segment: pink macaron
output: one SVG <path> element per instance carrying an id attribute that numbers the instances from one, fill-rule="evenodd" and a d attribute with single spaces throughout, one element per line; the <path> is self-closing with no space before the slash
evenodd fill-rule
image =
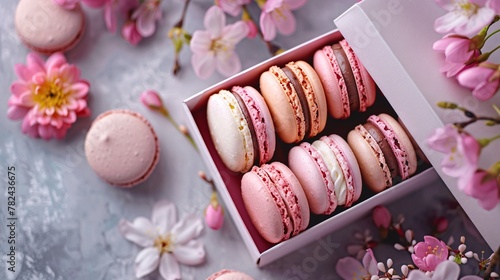
<path id="1" fill-rule="evenodd" d="M 279 162 L 274 162 L 270 164 L 265 164 L 260 167 L 254 166 L 251 171 L 244 174 L 241 181 L 241 192 L 244 204 L 247 211 L 253 224 L 264 239 L 271 243 L 277 243 L 296 235 L 308 227 L 310 216 L 310 212 L 307 198 L 301 185 L 294 173 L 285 165 Z"/>
<path id="2" fill-rule="evenodd" d="M 79 3 L 77 3 L 74 9 L 66 9 L 50 0 L 20 0 L 16 9 L 15 18 L 15 28 L 22 42 L 31 49 L 41 53 L 48 54 L 56 52 L 63 52 L 72 48 L 79 42 L 83 35 L 85 27 L 85 15 Z"/>
<path id="3" fill-rule="evenodd" d="M 306 142 L 292 148 L 289 153 L 289 166 L 300 182 L 308 199 L 308 202 L 312 213 L 317 214 L 330 214 L 339 206 L 349 207 L 360 198 L 362 187 L 362 182 L 361 173 L 356 159 L 351 149 L 345 140 L 337 135 L 333 134 L 328 136 L 324 136 L 310 144 Z"/>
<path id="4" fill-rule="evenodd" d="M 121 187 L 132 187 L 144 181 L 151 175 L 159 160 L 159 145 L 157 136 L 153 128 L 147 120 L 139 114 L 128 110 L 111 110 L 101 114 L 96 118 L 86 136 L 85 143 L 85 155 L 90 166 L 96 173 L 101 178 L 109 184 Z"/>
<path id="5" fill-rule="evenodd" d="M 230 90 L 222 90 L 217 93 L 210 96 L 207 105 L 207 118 L 209 130 L 215 147 L 224 164 L 231 170 L 237 172 L 246 172 L 254 165 L 260 165 L 269 161 L 272 157 L 274 153 L 276 144 L 276 137 L 272 118 L 266 103 L 260 93 L 252 87 L 248 86 L 244 87 L 235 86 Z"/>
<path id="6" fill-rule="evenodd" d="M 313 68 L 305 61 L 288 62 L 284 67 L 273 66 L 260 75 L 260 88 L 266 102 L 271 112 L 275 126 L 276 132 L 281 140 L 286 143 L 297 143 L 306 138 L 315 136 L 323 130 L 326 124 L 327 116 L 327 107 L 324 90 L 321 82 Z"/>
<path id="7" fill-rule="evenodd" d="M 363 112 L 374 103 L 376 95 L 376 87 L 374 81 L 359 60 L 347 42 L 343 40 L 338 43 L 326 46 L 321 49 L 316 51 L 313 58 L 313 65 L 323 85 L 325 91 L 329 114 L 336 119 L 343 119 L 348 117 L 355 111 Z"/>
<path id="8" fill-rule="evenodd" d="M 253 278 L 246 274 L 235 270 L 223 269 L 209 276 L 206 280 L 254 280 Z"/>
<path id="9" fill-rule="evenodd" d="M 417 166 L 416 152 L 409 137 L 399 123 L 390 115 L 383 113 L 384 114 L 370 116 L 365 124 L 359 125 L 349 132 L 348 137 L 348 142 L 354 153 L 359 163 L 363 179 L 367 186 L 375 192 L 379 192 L 388 187 L 392 186 L 395 180 L 405 180 L 415 173 Z"/>

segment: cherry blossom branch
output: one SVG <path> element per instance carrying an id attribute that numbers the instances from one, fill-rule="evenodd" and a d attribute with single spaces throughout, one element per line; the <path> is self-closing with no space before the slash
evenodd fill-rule
<path id="1" fill-rule="evenodd" d="M 283 49 L 269 41 L 266 41 L 264 38 L 262 31 L 258 28 L 257 27 L 257 32 L 262 41 L 265 43 L 268 50 L 270 54 L 274 56 L 275 55 L 279 54 Z M 249 12 L 248 9 L 247 5 L 243 5 L 242 7 L 244 15 L 244 17 L 246 17 L 251 21 L 257 26 L 257 23 L 253 18 Z"/>
<path id="2" fill-rule="evenodd" d="M 181 16 L 179 20 L 169 32 L 169 36 L 172 41 L 174 45 L 175 50 L 174 65 L 172 71 L 175 76 L 179 72 L 181 68 L 179 60 L 179 55 L 184 43 L 188 45 L 191 38 L 191 35 L 186 32 L 183 28 L 184 20 L 187 13 L 187 10 L 191 0 L 185 0 Z"/>
<path id="3" fill-rule="evenodd" d="M 454 109 L 462 111 L 466 117 L 470 118 L 471 119 L 463 122 L 457 122 L 453 124 L 458 128 L 458 129 L 463 130 L 465 127 L 478 121 L 486 121 L 486 125 L 489 126 L 494 126 L 500 124 L 500 118 L 496 118 L 485 116 L 478 116 L 473 112 L 463 107 L 457 105 L 457 104 L 449 102 L 439 102 L 438 101 L 437 106 L 444 109 Z"/>
<path id="4" fill-rule="evenodd" d="M 495 252 L 492 257 L 491 256 L 490 262 L 484 274 L 484 280 L 489 280 L 490 278 L 490 274 L 495 270 L 493 269 L 499 268 L 500 270 L 500 246 Z"/>

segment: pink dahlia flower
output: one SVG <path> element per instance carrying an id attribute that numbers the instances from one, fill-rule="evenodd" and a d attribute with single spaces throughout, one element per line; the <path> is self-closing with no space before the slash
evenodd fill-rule
<path id="1" fill-rule="evenodd" d="M 489 210 L 493 209 L 500 201 L 500 188 L 499 181 L 493 176 L 483 170 L 477 170 L 467 183 L 464 190 L 465 193 L 479 200 L 479 203 L 484 209 Z"/>
<path id="2" fill-rule="evenodd" d="M 477 66 L 466 69 L 459 73 L 457 77 L 459 83 L 463 86 L 472 89 L 473 96 L 482 101 L 487 100 L 491 98 L 499 91 L 500 87 L 500 65 L 496 65 L 488 62 L 483 62 Z"/>
<path id="3" fill-rule="evenodd" d="M 296 21 L 294 15 L 292 14 L 292 10 L 296 10 L 305 4 L 308 0 L 267 0 L 262 10 L 260 18 L 260 24 L 264 39 L 264 40 L 269 41 L 273 40 L 276 35 L 276 28 L 282 35 L 290 35 L 295 31 L 296 27 Z"/>
<path id="4" fill-rule="evenodd" d="M 12 94 L 8 102 L 8 117 L 13 120 L 23 119 L 22 126 L 22 131 L 30 136 L 35 138 L 40 137 L 47 140 L 53 138 L 62 139 L 68 130 L 78 117 L 85 117 L 90 115 L 86 100 L 90 85 L 87 81 L 80 79 L 80 71 L 76 66 L 69 64 L 61 53 L 56 53 L 50 56 L 45 63 L 35 52 L 27 55 L 27 65 L 19 64 L 15 65 L 15 70 L 18 80 L 14 81 L 11 86 Z"/>
<path id="5" fill-rule="evenodd" d="M 418 268 L 424 271 L 434 271 L 439 264 L 444 261 L 447 261 L 448 255 L 448 249 L 445 243 L 432 236 L 424 236 L 424 241 L 417 243 L 414 247 L 414 252 L 411 256 L 413 261 Z"/>

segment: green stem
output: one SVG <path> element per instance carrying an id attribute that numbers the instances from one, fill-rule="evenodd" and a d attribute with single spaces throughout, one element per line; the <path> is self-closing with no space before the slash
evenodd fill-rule
<path id="1" fill-rule="evenodd" d="M 191 136 L 191 135 L 182 130 L 178 124 L 164 107 L 163 107 L 158 111 L 169 120 L 180 133 L 184 135 L 195 149 L 196 150 L 198 151 L 198 149 L 194 140 Z"/>
<path id="2" fill-rule="evenodd" d="M 491 54 L 490 55 L 497 50 L 500 49 L 500 45 L 498 45 L 498 46 L 494 48 L 494 49 L 487 53 Z"/>
<path id="3" fill-rule="evenodd" d="M 258 33 L 258 34 L 261 39 L 266 45 L 270 54 L 274 56 L 281 48 L 278 46 L 277 46 L 269 41 L 264 40 L 263 34 L 260 29 L 260 28 L 257 29 Z M 242 7 L 244 12 L 253 23 L 257 26 L 257 24 L 256 22 L 251 15 L 248 10 L 247 5 L 243 5 Z"/>
<path id="4" fill-rule="evenodd" d="M 497 30 L 491 33 L 487 36 L 485 37 L 484 41 L 488 40 L 489 38 L 495 34 L 500 32 L 500 29 Z"/>

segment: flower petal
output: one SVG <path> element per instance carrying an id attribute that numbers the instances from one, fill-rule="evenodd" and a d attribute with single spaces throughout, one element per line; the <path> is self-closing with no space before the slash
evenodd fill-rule
<path id="1" fill-rule="evenodd" d="M 197 76 L 203 79 L 205 79 L 209 77 L 214 71 L 216 67 L 214 54 L 213 52 L 209 52 L 203 55 L 194 53 L 191 61 L 195 72 Z"/>
<path id="2" fill-rule="evenodd" d="M 367 249 L 362 261 L 363 265 L 363 266 L 368 273 L 372 275 L 378 274 L 377 260 L 376 260 L 372 250 L 371 249 Z"/>
<path id="3" fill-rule="evenodd" d="M 178 222 L 173 227 L 171 231 L 175 244 L 180 244 L 180 245 L 184 244 L 194 238 L 199 236 L 203 228 L 203 224 L 201 220 L 196 215 L 192 214 L 185 217 Z"/>
<path id="4" fill-rule="evenodd" d="M 86 96 L 89 90 L 89 84 L 85 82 L 78 82 L 71 85 L 70 88 L 72 92 L 72 96 L 75 98 L 82 98 Z"/>
<path id="5" fill-rule="evenodd" d="M 205 15 L 204 22 L 205 27 L 207 31 L 209 31 L 213 39 L 220 37 L 221 34 L 226 21 L 225 16 L 223 12 L 220 8 L 216 6 L 212 6 L 212 7 L 208 9 Z"/>
<path id="6" fill-rule="evenodd" d="M 439 264 L 434 272 L 433 277 L 435 279 L 458 279 L 460 272 L 460 268 L 458 264 L 452 261 L 445 261 Z"/>
<path id="7" fill-rule="evenodd" d="M 122 219 L 119 224 L 119 229 L 123 236 L 128 240 L 138 245 L 143 247 L 152 246 L 156 237 L 156 233 L 155 229 L 153 225 L 150 221 L 145 218 L 141 217 L 137 217 L 132 223 Z"/>
<path id="8" fill-rule="evenodd" d="M 59 68 L 66 64 L 67 64 L 67 62 L 65 56 L 61 53 L 57 52 L 57 53 L 52 54 L 47 60 L 45 64 L 48 73 L 54 72 L 55 68 Z"/>
<path id="9" fill-rule="evenodd" d="M 299 8 L 306 4 L 307 0 L 283 0 L 284 3 L 289 9 L 294 10 Z"/>
<path id="10" fill-rule="evenodd" d="M 198 54 L 204 54 L 210 51 L 210 48 L 212 41 L 210 33 L 207 31 L 202 30 L 198 30 L 193 33 L 193 34 L 192 38 L 190 42 L 190 48 L 193 53 Z"/>
<path id="11" fill-rule="evenodd" d="M 82 4 L 83 3 L 87 5 L 92 8 L 99 8 L 103 6 L 106 1 L 107 0 L 82 0 Z"/>
<path id="12" fill-rule="evenodd" d="M 52 130 L 51 132 L 50 126 L 46 125 L 39 125 L 38 127 L 38 131 L 41 138 L 45 140 L 48 140 L 52 138 Z"/>
<path id="13" fill-rule="evenodd" d="M 464 24 L 469 20 L 466 16 L 459 13 L 450 12 L 436 19 L 434 25 L 435 30 L 440 33 L 447 33 L 454 29 L 456 27 Z"/>
<path id="14" fill-rule="evenodd" d="M 230 53 L 226 53 L 226 55 L 224 56 L 219 55 L 216 57 L 217 63 L 217 68 L 218 72 L 227 77 L 231 76 L 237 73 L 241 70 L 241 63 L 239 58 L 236 53 L 232 52 Z"/>
<path id="15" fill-rule="evenodd" d="M 104 6 L 104 16 L 106 25 L 108 29 L 111 33 L 115 33 L 116 32 L 117 24 L 117 18 L 115 9 L 113 5 L 113 1 L 108 1 Z"/>
<path id="16" fill-rule="evenodd" d="M 274 22 L 270 14 L 262 12 L 260 18 L 260 25 L 264 40 L 266 41 L 270 41 L 274 39 L 276 35 L 276 27 Z"/>
<path id="17" fill-rule="evenodd" d="M 10 89 L 11 91 L 14 95 L 19 96 L 24 93 L 30 90 L 26 83 L 22 81 L 14 81 L 11 85 Z"/>
<path id="18" fill-rule="evenodd" d="M 30 125 L 31 119 L 29 112 L 26 117 L 23 119 L 22 126 L 22 132 L 30 136 L 30 137 L 37 138 L 39 137 L 38 128 L 36 124 L 34 125 Z"/>
<path id="19" fill-rule="evenodd" d="M 485 7 L 480 7 L 474 15 L 470 17 L 465 23 L 454 28 L 456 32 L 463 35 L 470 36 L 477 34 L 481 29 L 491 23 L 495 16 L 495 11 L 489 8 Z"/>
<path id="20" fill-rule="evenodd" d="M 359 279 L 363 279 L 361 278 L 356 278 L 354 277 L 358 276 L 362 277 L 365 273 L 364 269 L 360 262 L 354 258 L 350 257 L 346 257 L 337 261 L 336 266 L 336 270 L 337 274 L 343 279 L 346 280 Z"/>
<path id="21" fill-rule="evenodd" d="M 176 208 L 174 204 L 168 201 L 164 200 L 159 200 L 154 206 L 152 212 L 152 222 L 154 226 L 155 226 L 157 230 L 159 235 L 165 235 L 173 227 L 177 220 Z"/>
<path id="22" fill-rule="evenodd" d="M 159 268 L 160 275 L 166 280 L 172 280 L 181 279 L 181 273 L 179 265 L 177 261 L 173 255 L 168 253 L 164 253 L 161 257 Z"/>
<path id="23" fill-rule="evenodd" d="M 19 120 L 25 117 L 28 112 L 31 109 L 29 108 L 28 108 L 20 106 L 15 106 L 15 105 L 9 107 L 7 113 L 8 118 L 12 120 Z"/>
<path id="24" fill-rule="evenodd" d="M 296 21 L 294 16 L 290 10 L 288 9 L 281 9 L 278 11 L 272 11 L 271 15 L 278 30 L 281 34 L 285 35 L 289 35 L 293 33 L 295 31 L 296 27 Z"/>
<path id="25" fill-rule="evenodd" d="M 33 52 L 30 52 L 27 56 L 27 67 L 34 73 L 41 72 L 45 72 L 46 68 L 45 70 L 44 62 L 39 55 Z"/>
<path id="26" fill-rule="evenodd" d="M 468 69 L 466 69 L 460 73 L 457 77 L 458 82 L 463 86 L 468 88 L 473 89 L 490 78 L 490 77 L 494 72 L 495 70 L 489 68 L 483 67 L 472 67 Z"/>
<path id="27" fill-rule="evenodd" d="M 135 277 L 140 278 L 153 272 L 158 266 L 160 262 L 160 253 L 157 248 L 153 247 L 149 247 L 141 250 L 138 254 L 135 260 Z"/>
<path id="28" fill-rule="evenodd" d="M 239 21 L 233 24 L 232 24 L 225 27 L 224 28 L 222 36 L 223 40 L 227 42 L 233 46 L 235 45 L 247 36 L 249 31 L 249 26 L 243 21 Z"/>
<path id="29" fill-rule="evenodd" d="M 146 11 L 138 17 L 136 26 L 137 30 L 141 36 L 146 37 L 148 37 L 154 34 L 156 28 L 155 24 L 156 18 L 156 12 L 157 11 L 153 10 L 146 9 Z"/>
<path id="30" fill-rule="evenodd" d="M 173 253 L 175 257 L 180 263 L 188 265 L 197 265 L 202 263 L 205 259 L 205 251 L 203 245 L 200 241 L 194 240 L 190 240 L 187 244 L 181 245 L 177 245 L 174 249 Z"/>
<path id="31" fill-rule="evenodd" d="M 432 279 L 425 275 L 425 273 L 419 270 L 411 270 L 409 274 L 407 279 L 412 280 L 430 280 Z M 441 278 L 444 279 L 446 278 Z"/>

